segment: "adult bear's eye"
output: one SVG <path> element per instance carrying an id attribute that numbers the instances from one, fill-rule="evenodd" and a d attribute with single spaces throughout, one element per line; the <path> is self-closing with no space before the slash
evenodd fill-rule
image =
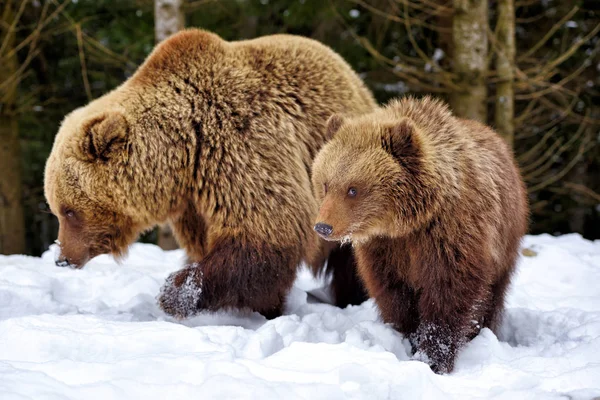
<path id="1" fill-rule="evenodd" d="M 326 195 L 328 191 L 328 185 L 329 184 L 325 183 L 323 185 L 323 190 Z"/>
<path id="2" fill-rule="evenodd" d="M 76 218 L 76 213 L 73 209 L 69 208 L 66 206 L 61 206 L 60 211 L 60 215 L 61 215 L 68 219 L 72 219 Z"/>
<path id="3" fill-rule="evenodd" d="M 348 190 L 347 195 L 350 197 L 355 197 L 357 195 L 357 191 L 356 188 L 352 187 L 351 186 Z"/>

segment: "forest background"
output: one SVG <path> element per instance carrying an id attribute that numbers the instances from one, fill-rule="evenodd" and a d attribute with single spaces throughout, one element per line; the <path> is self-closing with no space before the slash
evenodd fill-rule
<path id="1" fill-rule="evenodd" d="M 558 234 L 577 232 L 590 239 L 600 239 L 600 1 L 591 0 L 171 0 L 0 0 L 0 253 L 41 254 L 56 239 L 57 221 L 48 211 L 43 192 L 43 168 L 62 118 L 69 112 L 112 89 L 129 77 L 152 49 L 156 41 L 185 26 L 208 29 L 231 41 L 278 33 L 290 33 L 315 38 L 336 50 L 355 68 L 382 103 L 394 96 L 434 94 L 448 100 L 457 115 L 484 121 L 501 133 L 513 148 L 528 187 L 532 211 L 530 232 Z M 141 239 L 172 247 L 165 231 L 153 231 Z"/>

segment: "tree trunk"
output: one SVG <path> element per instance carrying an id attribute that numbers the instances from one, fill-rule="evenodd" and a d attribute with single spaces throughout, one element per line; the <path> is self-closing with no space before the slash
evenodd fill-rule
<path id="1" fill-rule="evenodd" d="M 495 116 L 495 128 L 505 139 L 511 147 L 513 146 L 514 134 L 514 69 L 515 47 L 515 19 L 514 0 L 498 0 L 497 38 L 496 38 L 498 49 L 496 56 L 496 69 L 498 80 L 496 91 Z"/>
<path id="2" fill-rule="evenodd" d="M 185 28 L 185 18 L 182 7 L 184 0 L 155 0 L 155 38 L 157 43 L 165 39 L 171 35 Z M 178 248 L 177 243 L 169 226 L 161 226 L 158 231 L 158 245 L 165 250 L 170 250 Z"/>
<path id="3" fill-rule="evenodd" d="M 155 0 L 155 38 L 157 43 L 165 39 L 180 30 L 184 29 L 185 25 L 185 20 L 183 10 L 182 11 L 183 0 Z"/>
<path id="4" fill-rule="evenodd" d="M 18 69 L 18 62 L 16 54 L 6 57 L 14 48 L 15 42 L 15 33 L 9 29 L 15 16 L 14 2 L 6 1 L 2 11 L 2 30 L 0 36 L 0 43 L 7 43 L 0 56 L 0 83 L 8 82 L 8 79 L 13 79 L 11 83 L 4 87 L 0 94 L 0 230 L 0 254 L 25 253 L 25 231 L 21 189 L 22 191 L 20 149 L 18 138 L 18 122 L 15 108 L 18 80 L 13 78 Z"/>
<path id="5" fill-rule="evenodd" d="M 487 92 L 486 77 L 488 70 L 487 58 L 488 54 L 488 38 L 487 34 L 488 24 L 488 0 L 454 0 L 453 33 L 453 70 L 457 77 L 457 84 L 462 88 L 451 95 L 450 99 L 453 110 L 457 116 L 476 120 L 487 123 Z"/>

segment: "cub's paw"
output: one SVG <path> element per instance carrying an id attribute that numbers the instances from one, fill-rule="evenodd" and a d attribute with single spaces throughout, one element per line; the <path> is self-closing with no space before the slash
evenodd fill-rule
<path id="1" fill-rule="evenodd" d="M 159 306 L 168 314 L 180 319 L 187 318 L 199 313 L 202 309 L 202 294 L 203 274 L 199 267 L 187 267 L 182 270 L 176 272 L 170 275 L 161 289 L 158 298 Z"/>
<path id="2" fill-rule="evenodd" d="M 454 365 L 457 350 L 463 342 L 462 335 L 458 334 L 447 326 L 442 326 L 430 323 L 428 324 L 421 324 L 413 338 L 412 344 L 417 348 L 414 354 L 413 359 L 427 363 L 435 374 L 446 374 L 452 372 Z"/>

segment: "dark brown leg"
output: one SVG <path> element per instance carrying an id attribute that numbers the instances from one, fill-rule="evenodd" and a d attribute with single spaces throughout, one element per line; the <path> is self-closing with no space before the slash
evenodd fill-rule
<path id="1" fill-rule="evenodd" d="M 384 321 L 393 324 L 395 329 L 402 333 L 406 337 L 410 339 L 417 330 L 419 323 L 419 316 L 417 304 L 418 300 L 417 296 L 414 290 L 403 282 L 399 282 L 392 286 L 386 286 L 376 298 L 377 303 Z"/>
<path id="2" fill-rule="evenodd" d="M 368 291 L 369 296 L 375 299 L 384 322 L 392 323 L 396 329 L 408 338 L 416 331 L 419 322 L 418 301 L 418 293 L 406 283 L 404 277 L 398 272 L 406 270 L 409 263 L 409 251 L 404 240 L 380 238 L 360 246 L 356 252 L 360 277 Z"/>
<path id="3" fill-rule="evenodd" d="M 456 354 L 460 347 L 466 343 L 474 330 L 471 320 L 473 316 L 473 310 L 485 304 L 489 299 L 489 292 L 483 280 L 478 274 L 481 270 L 473 266 L 459 265 L 440 265 L 436 265 L 438 274 L 428 274 L 430 279 L 420 296 L 418 305 L 420 318 L 420 322 L 416 335 L 418 353 L 417 358 L 422 357 L 436 373 L 447 373 L 453 371 Z M 448 274 L 441 274 L 440 271 L 446 271 Z M 423 271 L 427 273 L 433 271 Z"/>
<path id="4" fill-rule="evenodd" d="M 507 272 L 506 272 L 492 285 L 491 292 L 491 300 L 484 321 L 484 326 L 489 328 L 497 334 L 497 330 L 501 322 L 504 309 L 505 297 L 507 291 L 512 277 L 512 270 Z"/>
<path id="5" fill-rule="evenodd" d="M 365 289 L 357 273 L 356 261 L 351 246 L 338 246 L 331 251 L 328 260 L 326 273 L 331 274 L 332 278 L 331 286 L 334 296 L 336 306 L 343 308 L 349 305 L 358 305 L 365 301 L 368 297 Z"/>
<path id="6" fill-rule="evenodd" d="M 176 238 L 180 246 L 185 249 L 189 259 L 198 260 L 202 259 L 206 251 L 207 227 L 205 219 L 198 212 L 193 204 L 189 204 L 185 209 L 182 214 L 173 220 L 171 224 Z"/>
<path id="7" fill-rule="evenodd" d="M 169 276 L 161 291 L 158 301 L 161 307 L 167 313 L 183 319 L 204 310 L 214 311 L 230 308 L 248 308 L 261 313 L 269 318 L 274 318 L 282 314 L 285 297 L 292 285 L 295 278 L 297 266 L 300 260 L 299 249 L 278 249 L 263 243 L 256 244 L 243 239 L 229 237 L 216 241 L 210 250 L 203 259 Z"/>

